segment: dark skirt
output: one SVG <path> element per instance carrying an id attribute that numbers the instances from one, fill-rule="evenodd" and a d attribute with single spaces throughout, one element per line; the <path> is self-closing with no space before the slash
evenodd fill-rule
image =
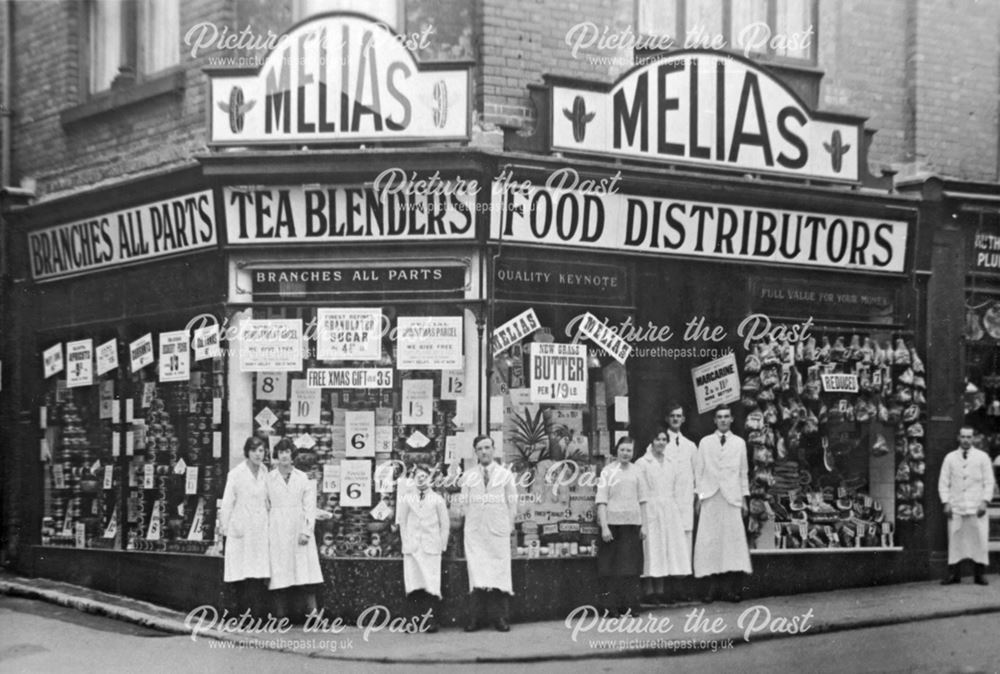
<path id="1" fill-rule="evenodd" d="M 641 575 L 643 567 L 643 549 L 639 525 L 608 525 L 614 539 L 609 543 L 605 543 L 603 539 L 599 540 L 597 557 L 598 575 L 604 577 L 613 576 L 618 577 L 637 576 Z"/>

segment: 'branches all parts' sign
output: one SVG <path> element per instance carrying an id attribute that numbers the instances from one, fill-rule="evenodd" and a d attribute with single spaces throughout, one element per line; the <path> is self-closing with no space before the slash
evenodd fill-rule
<path id="1" fill-rule="evenodd" d="M 692 378 L 694 386 L 698 412 L 700 414 L 710 411 L 719 405 L 739 401 L 741 389 L 738 370 L 734 353 L 730 352 L 720 358 L 705 364 L 692 368 Z"/>
<path id="2" fill-rule="evenodd" d="M 585 404 L 587 400 L 587 346 L 580 344 L 537 343 L 530 344 L 530 373 L 531 377 L 530 400 L 534 403 L 544 403 Z"/>

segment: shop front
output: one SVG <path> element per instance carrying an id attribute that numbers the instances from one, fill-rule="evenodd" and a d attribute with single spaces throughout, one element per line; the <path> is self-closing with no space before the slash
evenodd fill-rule
<path id="1" fill-rule="evenodd" d="M 17 568 L 188 610 L 207 601 L 232 602 L 223 582 L 218 499 L 248 437 L 295 442 L 301 467 L 317 485 L 317 507 L 332 515 L 314 528 L 324 576 L 321 606 L 349 617 L 377 603 L 399 611 L 404 597 L 399 535 L 393 524 L 403 471 L 417 462 L 437 466 L 435 487 L 448 498 L 452 535 L 443 563 L 444 621 L 461 619 L 468 589 L 456 477 L 473 464 L 472 438 L 488 432 L 517 477 L 519 507 L 511 542 L 515 620 L 559 617 L 593 598 L 596 582 L 595 482 L 618 436 L 629 432 L 643 451 L 674 401 L 686 409 L 685 433 L 695 441 L 712 430 L 710 412 L 719 403 L 731 403 L 750 452 L 751 515 L 746 524 L 755 570 L 748 595 L 781 594 L 926 577 L 927 371 L 922 319 L 925 290 L 914 264 L 917 235 L 915 200 L 864 187 L 861 120 L 812 112 L 771 75 L 744 61 L 694 53 L 635 69 L 611 87 L 551 82 L 537 91 L 541 138 L 494 153 L 470 148 L 468 66 L 431 67 L 389 47 L 377 64 L 346 53 L 347 68 L 318 77 L 322 53 L 277 53 L 259 71 L 210 73 L 210 151 L 186 169 L 23 209 L 14 218 L 30 288 L 19 305 L 25 408 L 31 410 L 30 442 L 18 448 L 26 498 Z M 359 98 L 385 85 L 385 95 L 349 109 L 327 109 L 326 82 L 363 76 Z M 326 15 L 290 31 L 319 31 L 361 37 L 370 27 L 356 15 Z M 682 127 L 648 123 L 654 111 Z M 291 56 L 314 65 L 283 71 Z"/>

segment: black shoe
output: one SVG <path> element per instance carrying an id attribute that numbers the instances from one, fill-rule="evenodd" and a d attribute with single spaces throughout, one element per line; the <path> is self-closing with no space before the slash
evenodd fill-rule
<path id="1" fill-rule="evenodd" d="M 424 631 L 427 633 L 436 633 L 439 631 L 439 627 L 436 621 L 432 621 L 428 623 L 427 627 Z"/>
<path id="2" fill-rule="evenodd" d="M 709 604 L 710 604 L 714 602 L 714 595 L 710 593 L 705 595 L 704 595 L 702 599 L 702 603 Z"/>
<path id="3" fill-rule="evenodd" d="M 743 599 L 741 594 L 737 592 L 733 592 L 735 593 L 730 593 L 725 596 L 725 601 L 732 603 L 740 603 Z"/>
<path id="4" fill-rule="evenodd" d="M 661 606 L 670 606 L 675 603 L 672 598 L 665 594 L 658 595 L 658 604 Z"/>
<path id="5" fill-rule="evenodd" d="M 658 595 L 653 594 L 649 594 L 642 597 L 640 604 L 647 606 L 657 606 L 660 604 Z"/>
<path id="6" fill-rule="evenodd" d="M 474 632 L 479 630 L 481 626 L 477 620 L 473 620 L 466 625 L 464 629 L 465 632 Z"/>
<path id="7" fill-rule="evenodd" d="M 941 581 L 941 585 L 949 585 L 962 583 L 960 577 L 953 575 Z"/>
<path id="8" fill-rule="evenodd" d="M 500 617 L 494 624 L 496 630 L 500 632 L 510 632 L 510 627 L 506 619 Z"/>
<path id="9" fill-rule="evenodd" d="M 982 585 L 984 586 L 989 584 L 987 580 L 982 576 L 976 576 L 974 579 L 974 583 L 978 585 Z"/>

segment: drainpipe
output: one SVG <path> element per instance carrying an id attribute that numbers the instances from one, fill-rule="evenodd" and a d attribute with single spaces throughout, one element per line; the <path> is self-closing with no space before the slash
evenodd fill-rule
<path id="1" fill-rule="evenodd" d="M 0 139 L 2 139 L 2 148 L 0 148 L 0 188 L 11 184 L 10 166 L 11 162 L 11 95 L 11 64 L 14 52 L 12 42 L 11 22 L 13 14 L 11 0 L 3 0 L 3 9 L 2 32 L 0 36 L 0 44 L 4 45 L 2 74 L 0 74 L 0 87 L 2 87 L 2 98 L 0 98 Z"/>

